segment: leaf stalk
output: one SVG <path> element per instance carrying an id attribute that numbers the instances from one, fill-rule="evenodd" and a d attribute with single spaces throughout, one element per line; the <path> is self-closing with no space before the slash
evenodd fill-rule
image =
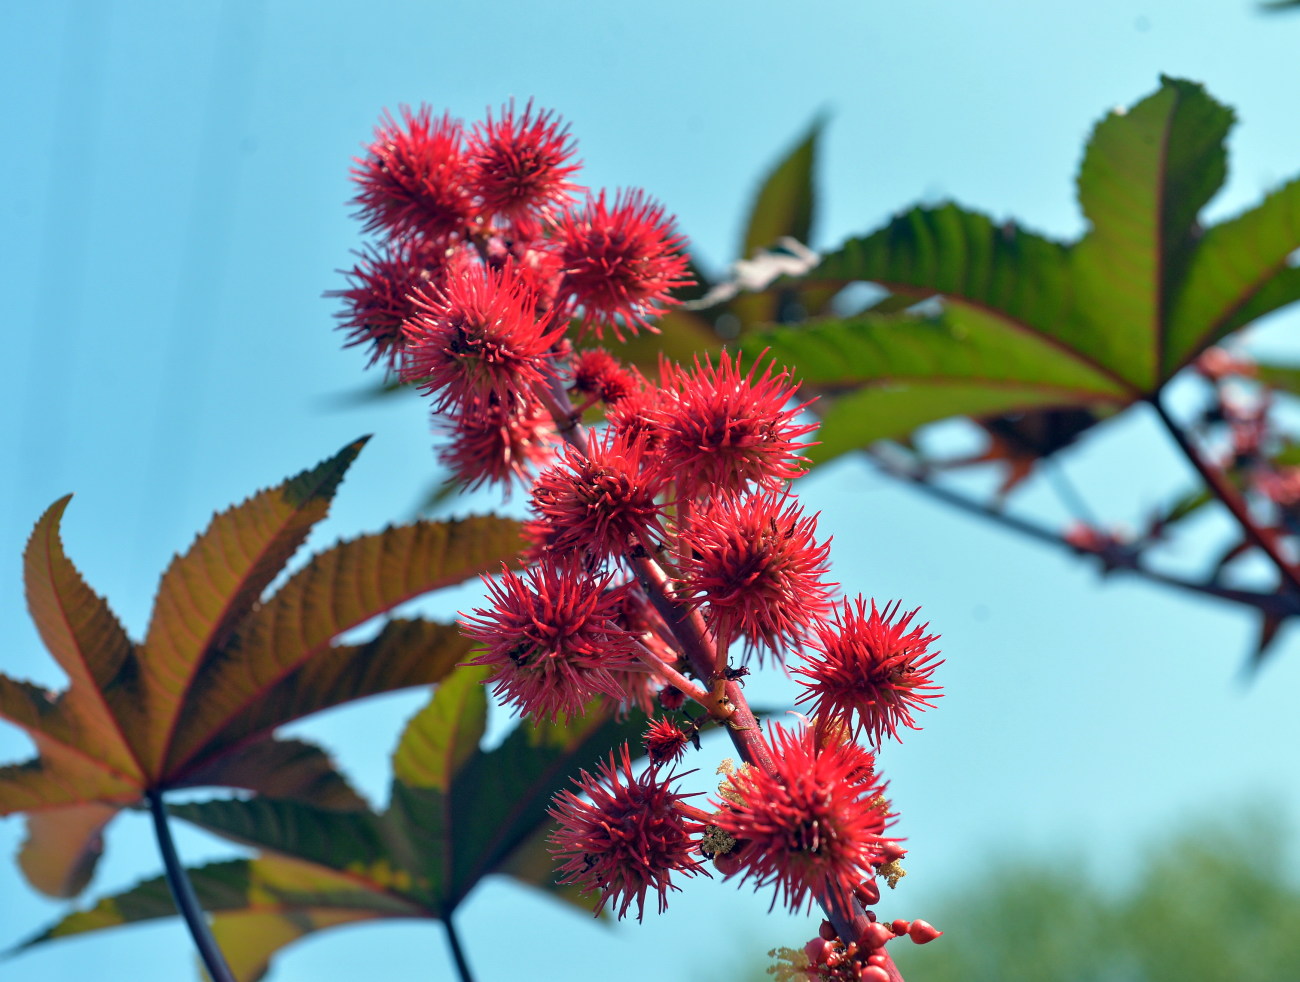
<path id="1" fill-rule="evenodd" d="M 166 879 L 172 895 L 207 971 L 213 982 L 237 982 L 215 940 L 192 885 L 179 858 L 171 832 L 161 790 L 154 789 L 146 793 L 156 838 L 164 864 Z"/>

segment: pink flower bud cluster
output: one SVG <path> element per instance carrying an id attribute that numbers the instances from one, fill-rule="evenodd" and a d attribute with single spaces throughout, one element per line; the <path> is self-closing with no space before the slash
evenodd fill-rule
<path id="1" fill-rule="evenodd" d="M 915 715 L 937 698 L 935 639 L 898 605 L 840 598 L 829 576 L 830 545 L 792 491 L 813 429 L 788 370 L 726 352 L 682 366 L 661 359 L 653 379 L 593 343 L 650 330 L 689 279 L 684 240 L 662 208 L 637 190 L 577 197 L 575 147 L 558 118 L 529 104 L 521 113 L 512 104 L 473 127 L 423 108 L 384 119 L 354 171 L 359 217 L 378 240 L 363 251 L 340 296 L 349 345 L 368 345 L 371 358 L 427 394 L 446 443 L 439 455 L 465 487 L 531 478 L 524 567 L 489 582 L 487 602 L 461 621 L 497 697 L 532 719 L 578 717 L 595 701 L 669 713 L 652 720 L 645 739 L 650 765 L 637 776 L 627 746 L 555 798 L 553 843 L 562 879 L 599 894 L 597 908 L 642 916 L 647 895 L 665 907 L 674 874 L 700 874 L 706 857 L 725 875 L 752 881 L 794 911 L 816 904 L 865 917 L 878 874 L 892 881 L 903 850 L 887 831 L 893 817 L 870 749 L 916 724 Z M 790 658 L 810 721 L 796 730 L 754 724 L 739 684 L 751 663 Z M 672 769 L 710 724 L 726 727 L 746 763 L 730 773 L 708 811 L 687 804 Z M 859 968 L 881 947 L 850 938 L 864 953 Z"/>

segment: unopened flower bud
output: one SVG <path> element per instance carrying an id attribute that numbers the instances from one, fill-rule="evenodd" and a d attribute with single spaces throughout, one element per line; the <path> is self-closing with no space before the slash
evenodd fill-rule
<path id="1" fill-rule="evenodd" d="M 924 920 L 917 919 L 913 921 L 908 932 L 910 938 L 917 944 L 925 944 L 937 938 L 943 933 Z"/>
<path id="2" fill-rule="evenodd" d="M 859 947 L 873 951 L 882 947 L 895 936 L 888 926 L 878 922 L 869 924 L 862 932 L 858 939 Z"/>

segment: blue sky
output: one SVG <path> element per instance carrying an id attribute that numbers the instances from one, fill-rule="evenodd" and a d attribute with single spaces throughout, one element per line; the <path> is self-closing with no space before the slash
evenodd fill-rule
<path id="1" fill-rule="evenodd" d="M 364 384 L 361 355 L 341 349 L 327 298 L 360 238 L 347 209 L 349 164 L 383 108 L 425 102 L 471 120 L 510 97 L 534 98 L 572 123 L 590 187 L 642 186 L 665 204 L 714 270 L 732 260 L 755 179 L 818 111 L 830 116 L 817 177 L 823 192 L 815 246 L 829 246 L 915 202 L 951 198 L 1060 237 L 1081 231 L 1072 184 L 1086 133 L 1103 112 L 1152 92 L 1160 72 L 1196 79 L 1237 110 L 1227 187 L 1208 214 L 1229 215 L 1300 170 L 1300 141 L 1291 94 L 1300 17 L 1263 17 L 1245 0 L 1059 5 L 849 2 L 684 4 L 238 2 L 183 4 L 54 0 L 0 7 L 0 202 L 6 354 L 0 366 L 0 608 L 6 673 L 61 685 L 23 610 L 19 555 L 35 518 L 58 495 L 76 492 L 64 525 L 67 550 L 138 636 L 160 571 L 217 509 L 324 457 L 361 433 L 374 433 L 315 545 L 407 517 L 433 470 L 426 417 L 417 399 L 341 409 L 334 397 Z M 922 501 L 853 460 L 804 481 L 803 495 L 834 539 L 835 574 L 847 590 L 919 604 L 943 638 L 945 695 L 920 732 L 882 757 L 913 853 L 888 915 L 924 916 L 927 899 L 996 852 L 1082 850 L 1100 870 L 1120 867 L 1187 814 L 1219 814 L 1250 798 L 1300 817 L 1295 763 L 1300 646 L 1284 638 L 1269 669 L 1248 685 L 1238 675 L 1254 627 L 1237 612 L 1118 579 L 1103 586 L 1087 567 Z M 719 977 L 698 967 L 806 940 L 811 928 L 766 915 L 767 899 L 717 883 L 690 886 L 664 917 L 607 930 L 504 885 L 486 884 L 464 910 L 462 933 L 483 979 L 517 973 L 522 950 L 535 977 L 583 977 L 582 965 L 615 965 L 624 979 Z M 1105 516 L 1128 521 L 1191 478 L 1150 420 L 1139 413 L 1090 437 L 1063 465 Z M 189 945 L 177 921 L 57 945 L 0 966 L 0 979 L 172 980 L 193 971 Z M 289 950 L 275 978 L 451 977 L 435 925 L 350 928 Z M 330 715 L 301 729 L 331 744 L 362 788 L 382 796 L 386 754 L 421 696 L 408 694 Z M 144 819 L 130 815 L 114 825 L 95 892 L 118 889 L 159 868 Z M 12 865 L 0 865 L 0 947 L 18 940 L 64 909 L 27 891 Z M 1293 313 L 1262 328 L 1253 343 L 1300 360 Z M 1061 514 L 1047 489 L 1032 485 L 1015 504 L 1047 516 Z M 229 852 L 216 841 L 186 831 L 181 849 L 195 859 Z M 0 759 L 19 759 L 29 747 L 17 729 L 0 727 Z M 755 701 L 790 701 L 780 675 L 754 683 Z M 0 820 L 0 853 L 10 854 L 22 837 L 20 820 Z M 706 772 L 723 750 L 706 744 Z"/>

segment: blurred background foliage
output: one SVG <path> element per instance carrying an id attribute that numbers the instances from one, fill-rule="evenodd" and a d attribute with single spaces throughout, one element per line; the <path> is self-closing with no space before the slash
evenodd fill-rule
<path id="1" fill-rule="evenodd" d="M 1181 822 L 1147 847 L 1134 865 L 1120 859 L 1088 862 L 1083 851 L 1025 852 L 1000 842 L 975 870 L 939 889 L 925 917 L 946 933 L 937 942 L 921 947 L 897 941 L 890 948 L 906 979 L 927 982 L 1272 982 L 1295 978 L 1300 970 L 1300 883 L 1295 874 L 1291 839 L 1274 806 L 1258 803 L 1220 808 L 1209 818 Z M 756 982 L 772 978 L 763 968 L 746 976 Z M 791 938 L 782 946 L 797 947 Z"/>

